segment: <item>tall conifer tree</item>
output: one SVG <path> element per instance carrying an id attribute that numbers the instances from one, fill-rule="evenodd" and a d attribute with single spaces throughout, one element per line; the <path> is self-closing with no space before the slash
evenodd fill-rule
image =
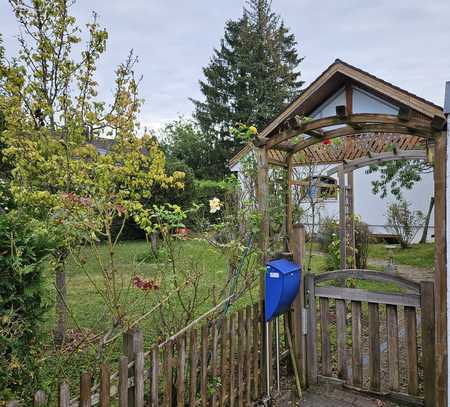
<path id="1" fill-rule="evenodd" d="M 238 147 L 238 142 L 230 138 L 229 129 L 239 123 L 255 125 L 260 130 L 298 94 L 303 83 L 300 79 L 299 65 L 303 59 L 298 55 L 296 39 L 285 25 L 280 17 L 272 11 L 270 0 L 248 0 L 242 17 L 236 21 L 226 22 L 224 37 L 221 41 L 219 48 L 215 50 L 210 62 L 203 70 L 205 79 L 200 81 L 200 87 L 204 97 L 203 101 L 193 100 L 195 107 L 194 115 L 205 134 L 211 155 L 208 159 L 216 176 L 222 176 L 226 171 L 226 162 Z"/>

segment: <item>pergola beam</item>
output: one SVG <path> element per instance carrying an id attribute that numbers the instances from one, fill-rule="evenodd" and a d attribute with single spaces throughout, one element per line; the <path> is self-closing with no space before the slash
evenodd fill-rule
<path id="1" fill-rule="evenodd" d="M 327 127 L 346 124 L 362 132 L 368 132 L 372 131 L 367 126 L 383 125 L 392 125 L 394 130 L 408 129 L 412 133 L 420 135 L 424 137 L 432 137 L 436 129 L 431 126 L 431 122 L 427 120 L 415 118 L 406 121 L 400 119 L 398 115 L 380 114 L 353 114 L 340 117 L 338 116 L 332 116 L 309 121 L 290 120 L 279 133 L 270 138 L 259 138 L 259 144 L 264 145 L 268 148 L 273 148 L 277 145 L 283 142 L 301 134 L 307 134 Z M 313 138 L 317 141 L 316 137 L 323 139 L 329 138 L 330 132 L 315 133 Z M 436 128 L 439 125 L 436 118 Z"/>
<path id="2" fill-rule="evenodd" d="M 377 154 L 372 153 L 366 157 L 361 158 L 354 160 L 348 161 L 343 164 L 343 169 L 345 173 L 353 172 L 355 170 L 367 166 L 378 163 L 401 160 L 427 160 L 427 155 L 425 150 L 404 150 L 406 151 L 388 152 Z M 326 172 L 328 177 L 334 174 L 338 173 L 340 165 Z"/>
<path id="3" fill-rule="evenodd" d="M 368 133 L 387 133 L 396 134 L 413 135 L 421 137 L 431 138 L 433 133 L 431 130 L 418 129 L 410 126 L 409 127 L 386 124 L 372 124 L 368 125 L 365 125 L 361 128 L 353 128 L 349 126 L 342 127 L 334 130 L 329 131 L 324 134 L 323 140 L 327 140 L 339 137 Z M 317 140 L 311 139 L 306 139 L 296 144 L 290 153 L 294 154 L 308 147 L 317 143 Z"/>

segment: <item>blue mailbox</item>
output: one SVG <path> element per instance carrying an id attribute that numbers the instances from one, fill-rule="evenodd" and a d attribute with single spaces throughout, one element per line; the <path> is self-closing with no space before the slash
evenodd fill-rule
<path id="1" fill-rule="evenodd" d="M 300 286 L 301 268 L 298 264 L 289 261 L 285 259 L 279 259 L 267 262 L 265 298 L 265 321 L 269 321 L 275 317 L 287 311 L 294 300 L 298 292 Z"/>

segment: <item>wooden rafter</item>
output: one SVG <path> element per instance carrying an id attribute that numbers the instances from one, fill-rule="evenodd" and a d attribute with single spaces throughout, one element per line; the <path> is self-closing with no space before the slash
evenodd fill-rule
<path id="1" fill-rule="evenodd" d="M 370 156 L 365 157 L 343 163 L 343 169 L 345 173 L 351 172 L 357 169 L 374 164 L 385 162 L 400 160 L 427 160 L 427 155 L 425 150 L 405 150 L 407 151 L 390 152 L 386 152 L 378 154 L 370 154 Z M 328 177 L 338 172 L 340 165 L 327 172 Z"/>
<path id="2" fill-rule="evenodd" d="M 348 125 L 361 133 L 368 132 L 374 132 L 366 126 L 381 125 L 379 126 L 392 125 L 401 130 L 407 128 L 411 133 L 431 138 L 434 132 L 429 120 L 414 118 L 408 121 L 402 120 L 396 115 L 382 114 L 355 114 L 343 116 L 332 116 L 305 122 L 295 125 L 291 124 L 289 128 L 282 131 L 270 138 L 259 138 L 258 144 L 266 145 L 266 148 L 272 148 L 276 145 L 302 134 L 306 134 L 311 131 L 316 131 L 328 127 L 339 125 Z M 333 137 L 338 137 L 329 131 L 321 133 L 321 139 L 325 139 Z M 318 141 L 314 136 L 316 143 Z M 387 130 L 380 130 L 384 132 Z"/>

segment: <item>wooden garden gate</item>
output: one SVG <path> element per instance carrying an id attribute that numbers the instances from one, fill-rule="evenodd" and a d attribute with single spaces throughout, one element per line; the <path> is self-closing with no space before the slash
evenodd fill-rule
<path id="1" fill-rule="evenodd" d="M 307 310 L 307 372 L 308 382 L 329 381 L 336 382 L 346 387 L 399 401 L 409 402 L 415 405 L 435 406 L 435 350 L 434 284 L 430 282 L 417 283 L 401 277 L 375 271 L 350 269 L 330 272 L 319 275 L 307 274 L 305 278 L 305 306 Z M 332 281 L 342 281 L 346 279 L 347 283 L 359 280 L 368 280 L 379 283 L 383 290 L 378 292 L 357 288 L 338 287 Z"/>

